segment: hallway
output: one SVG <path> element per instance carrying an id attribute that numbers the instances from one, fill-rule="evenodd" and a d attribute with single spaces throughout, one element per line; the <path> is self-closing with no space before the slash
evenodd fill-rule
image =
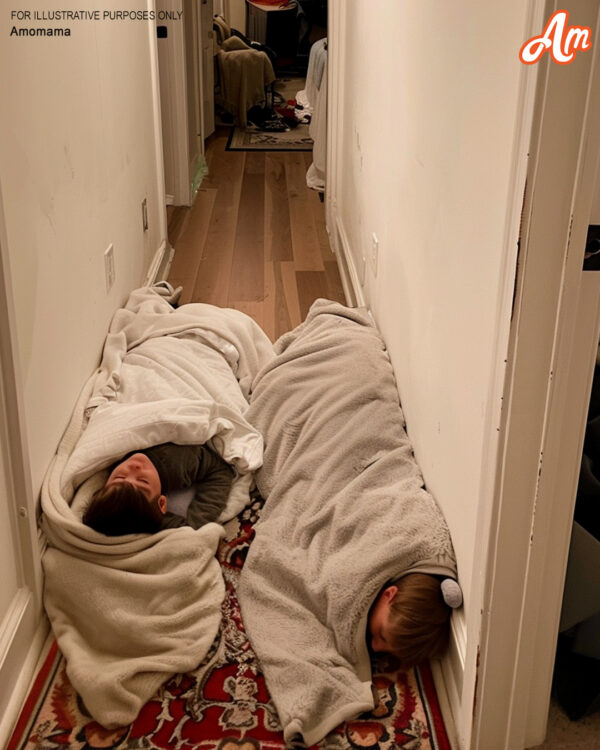
<path id="1" fill-rule="evenodd" d="M 192 207 L 168 207 L 168 230 L 170 243 L 176 250 L 167 280 L 174 286 L 183 286 L 180 303 L 201 302 L 239 309 L 254 318 L 273 341 L 304 320 L 311 303 L 320 296 L 346 303 L 335 257 L 331 251 L 325 224 L 324 206 L 316 192 L 306 189 L 305 175 L 312 158 L 311 152 L 238 152 L 225 150 L 230 129 L 222 127 L 206 141 L 208 174 L 203 180 Z M 550 707 L 547 739 L 535 750 L 592 750 L 598 747 L 598 712 L 572 723 L 554 699 Z"/>
<path id="2" fill-rule="evenodd" d="M 76 22 L 68 39 L 12 37 L 0 52 L 5 70 L 0 152 L 0 238 L 3 309 L 2 389 L 6 486 L 2 498 L 4 559 L 2 616 L 7 624 L 0 673 L 4 689 L 0 706 L 0 748 L 11 709 L 25 692 L 43 628 L 42 545 L 37 524 L 42 486 L 72 412 L 74 397 L 97 367 L 111 319 L 131 291 L 157 275 L 183 287 L 182 302 L 199 300 L 248 312 L 274 340 L 301 322 L 316 296 L 345 299 L 329 241 L 338 254 L 347 299 L 361 298 L 384 336 L 418 463 L 451 529 L 464 596 L 443 674 L 460 750 L 493 750 L 497 737 L 507 735 L 506 747 L 594 747 L 590 739 L 575 739 L 587 718 L 541 745 L 559 612 L 577 470 L 578 420 L 583 423 L 584 387 L 600 325 L 600 306 L 591 296 L 594 275 L 582 272 L 579 254 L 587 224 L 600 224 L 599 140 L 599 44 L 579 55 L 573 65 L 556 65 L 548 54 L 540 65 L 522 65 L 518 50 L 542 32 L 551 12 L 548 3 L 512 1 L 499 8 L 472 0 L 440 9 L 438 3 L 381 3 L 328 1 L 328 180 L 326 204 L 304 186 L 310 153 L 226 152 L 227 130 L 218 130 L 207 142 L 208 173 L 191 208 L 168 207 L 162 149 L 160 58 L 168 39 L 187 43 L 180 20 L 170 20 L 159 41 L 155 21 Z M 597 2 L 566 5 L 576 27 L 600 32 Z M 588 364 L 572 354 L 590 340 Z M 219 6 L 248 7 L 246 0 L 223 0 Z M 167 276 L 168 237 L 175 250 Z M 180 114 L 170 122 L 180 126 L 193 120 Z M 207 6 L 185 2 L 195 12 Z M 575 310 L 587 325 L 575 325 Z"/>
<path id="3" fill-rule="evenodd" d="M 203 181 L 191 208 L 170 207 L 168 211 L 170 243 L 176 250 L 168 278 L 173 287 L 182 286 L 181 302 L 203 302 L 239 309 L 254 318 L 273 341 L 303 321 L 312 302 L 320 296 L 346 303 L 335 257 L 330 248 L 325 225 L 324 206 L 317 193 L 307 188 L 305 175 L 312 158 L 311 152 L 242 152 L 225 150 L 229 129 L 221 128 L 207 140 L 206 156 L 209 174 Z"/>

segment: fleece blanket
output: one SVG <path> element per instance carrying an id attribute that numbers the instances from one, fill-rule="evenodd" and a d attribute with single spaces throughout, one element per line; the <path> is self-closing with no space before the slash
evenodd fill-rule
<path id="1" fill-rule="evenodd" d="M 217 99 L 218 104 L 233 115 L 237 124 L 244 129 L 247 124 L 247 110 L 256 105 L 264 105 L 266 98 L 265 89 L 276 79 L 272 64 L 266 53 L 249 47 L 239 37 L 230 37 L 223 44 L 217 55 L 220 86 L 220 93 Z"/>
<path id="2" fill-rule="evenodd" d="M 379 590 L 389 581 L 413 571 L 456 576 L 455 559 L 447 526 L 436 502 L 425 488 L 407 436 L 392 369 L 383 340 L 364 310 L 346 308 L 337 303 L 317 299 L 303 324 L 275 342 L 277 356 L 261 370 L 254 382 L 247 419 L 262 432 L 265 443 L 263 464 L 255 480 L 266 502 L 241 575 L 238 595 L 247 632 L 259 659 L 289 743 L 301 736 L 308 747 L 319 741 L 339 723 L 373 708 L 370 661 L 366 640 L 367 613 Z"/>
<path id="3" fill-rule="evenodd" d="M 174 673 L 191 671 L 204 659 L 218 631 L 224 586 L 215 553 L 223 528 L 214 522 L 195 530 L 188 528 L 165 530 L 156 535 L 103 536 L 81 523 L 82 511 L 93 492 L 106 481 L 109 466 L 128 452 L 168 441 L 183 444 L 209 442 L 238 473 L 224 516 L 234 516 L 247 500 L 251 474 L 262 462 L 262 436 L 244 419 L 250 384 L 260 368 L 273 357 L 272 345 L 258 326 L 243 313 L 202 304 L 184 305 L 175 310 L 169 302 L 171 288 L 157 287 L 135 290 L 111 323 L 100 368 L 86 383 L 42 486 L 42 525 L 49 544 L 43 558 L 45 576 L 44 603 L 66 663 L 68 676 L 92 716 L 107 729 L 131 723 L 159 686 Z"/>

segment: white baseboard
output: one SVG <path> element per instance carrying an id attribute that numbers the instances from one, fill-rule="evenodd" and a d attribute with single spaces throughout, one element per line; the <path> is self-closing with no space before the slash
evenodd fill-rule
<path id="1" fill-rule="evenodd" d="M 451 621 L 450 640 L 447 653 L 441 662 L 435 662 L 434 679 L 447 729 L 454 747 L 458 747 L 454 727 L 454 716 L 459 716 L 462 697 L 466 658 L 467 630 L 464 608 L 453 612 Z M 334 206 L 332 211 L 333 227 L 328 226 L 331 244 L 335 250 L 345 295 L 348 306 L 369 307 L 363 290 L 364 268 L 358 270 L 343 221 Z"/>
<path id="2" fill-rule="evenodd" d="M 437 697 L 442 715 L 444 719 L 444 725 L 452 750 L 459 750 L 459 746 L 453 712 L 450 699 L 446 689 L 446 685 L 442 665 L 439 661 L 431 661 L 431 668 Z"/>
<path id="3" fill-rule="evenodd" d="M 447 731 L 453 748 L 460 749 L 460 744 L 457 739 L 456 724 L 462 714 L 463 688 L 465 669 L 467 633 L 464 609 L 461 608 L 453 613 L 451 621 L 450 640 L 448 649 L 443 659 L 439 662 L 431 663 L 435 686 Z"/>
<path id="4" fill-rule="evenodd" d="M 153 258 L 144 283 L 144 286 L 150 286 L 159 280 L 159 273 L 164 265 L 169 266 L 174 252 L 167 240 L 163 240 L 160 246 L 157 250 Z"/>
<path id="5" fill-rule="evenodd" d="M 0 747 L 6 747 L 21 711 L 22 707 L 32 685 L 34 679 L 41 664 L 42 658 L 46 653 L 48 644 L 53 640 L 49 637 L 50 627 L 47 619 L 44 615 L 36 631 L 17 679 L 10 687 L 11 691 L 11 696 L 4 713 L 0 720 Z"/>
<path id="6" fill-rule="evenodd" d="M 356 306 L 361 307 L 366 305 L 359 273 L 354 260 L 342 219 L 337 212 L 334 215 L 335 226 L 334 231 L 336 236 L 333 239 L 333 244 L 338 260 L 338 265 L 346 299 L 347 305 L 352 307 Z"/>

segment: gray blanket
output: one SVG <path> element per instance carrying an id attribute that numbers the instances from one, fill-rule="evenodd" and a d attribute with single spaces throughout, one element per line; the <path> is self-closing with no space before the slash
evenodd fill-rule
<path id="1" fill-rule="evenodd" d="M 254 382 L 247 420 L 262 432 L 265 444 L 263 464 L 255 479 L 266 502 L 242 572 L 238 593 L 246 629 L 260 662 L 288 742 L 300 735 L 308 746 L 319 741 L 338 724 L 374 707 L 369 654 L 366 643 L 367 612 L 384 583 L 412 571 L 456 576 L 455 559 L 447 526 L 434 499 L 426 492 L 407 437 L 391 364 L 383 341 L 364 310 L 353 310 L 325 300 L 316 300 L 303 324 L 279 339 L 275 346 L 277 357 L 260 371 Z"/>

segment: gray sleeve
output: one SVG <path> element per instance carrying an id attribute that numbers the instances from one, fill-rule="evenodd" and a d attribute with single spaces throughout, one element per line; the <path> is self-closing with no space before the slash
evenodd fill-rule
<path id="1" fill-rule="evenodd" d="M 217 520 L 225 506 L 231 487 L 234 475 L 232 467 L 210 449 L 203 446 L 205 450 L 194 484 L 194 494 L 187 511 L 186 520 L 191 527 L 198 528 L 206 523 Z"/>

